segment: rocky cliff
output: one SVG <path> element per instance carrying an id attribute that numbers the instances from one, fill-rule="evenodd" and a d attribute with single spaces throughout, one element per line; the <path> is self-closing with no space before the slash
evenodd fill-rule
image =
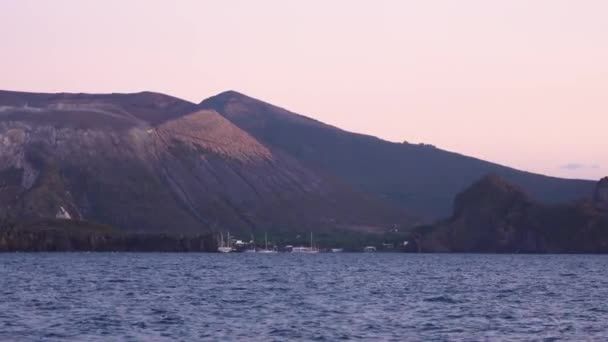
<path id="1" fill-rule="evenodd" d="M 597 186 L 595 191 L 594 194 L 594 200 L 595 204 L 600 210 L 604 210 L 608 211 L 608 177 L 604 177 L 606 178 L 601 179 Z"/>
<path id="2" fill-rule="evenodd" d="M 596 198 L 563 204 L 552 205 L 542 204 L 532 200 L 519 188 L 508 183 L 498 176 L 493 175 L 485 177 L 457 196 L 454 202 L 453 216 L 432 226 L 419 228 L 414 233 L 410 251 L 429 252 L 491 252 L 566 253 L 608 253 L 608 210 L 602 206 L 602 194 L 605 187 L 605 180 L 597 184 Z"/>

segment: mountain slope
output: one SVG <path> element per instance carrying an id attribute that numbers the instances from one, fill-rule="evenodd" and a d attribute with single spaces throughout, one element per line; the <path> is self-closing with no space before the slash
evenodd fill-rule
<path id="1" fill-rule="evenodd" d="M 568 201 L 590 196 L 594 183 L 589 181 L 560 179 L 521 171 L 454 153 L 441 150 L 428 145 L 417 145 L 393 143 L 369 136 L 347 132 L 230 90 L 203 101 L 199 107 L 214 110 L 261 141 L 290 155 L 309 166 L 331 174 L 357 188 L 432 219 L 448 216 L 454 196 L 474 181 L 489 173 L 494 173 L 523 188 L 532 198 L 548 202 Z"/>
<path id="2" fill-rule="evenodd" d="M 0 91 L 0 215 L 15 220 L 37 218 L 67 217 L 98 222 L 137 232 L 196 233 L 219 229 L 248 232 L 254 230 L 286 230 L 361 229 L 377 231 L 394 224 L 408 224 L 410 219 L 399 209 L 349 187 L 322 173 L 308 168 L 295 158 L 262 143 L 214 111 L 199 108 L 194 104 L 165 95 L 152 93 L 92 95 L 88 94 L 40 94 Z"/>

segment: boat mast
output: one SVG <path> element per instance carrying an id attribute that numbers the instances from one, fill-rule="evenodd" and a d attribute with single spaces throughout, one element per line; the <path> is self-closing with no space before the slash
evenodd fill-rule
<path id="1" fill-rule="evenodd" d="M 268 250 L 267 234 L 267 233 L 266 231 L 265 234 L 265 249 Z"/>
<path id="2" fill-rule="evenodd" d="M 313 247 L 313 234 L 311 231 L 310 236 L 310 248 L 311 250 L 315 249 Z"/>

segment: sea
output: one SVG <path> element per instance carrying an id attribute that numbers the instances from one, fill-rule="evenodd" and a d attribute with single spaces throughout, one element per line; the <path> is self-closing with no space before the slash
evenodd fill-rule
<path id="1" fill-rule="evenodd" d="M 84 253 L 0 253 L 0 341 L 327 341 L 350 340 L 381 341 L 608 341 L 608 255 L 524 255 L 353 253 L 322 254 Z"/>

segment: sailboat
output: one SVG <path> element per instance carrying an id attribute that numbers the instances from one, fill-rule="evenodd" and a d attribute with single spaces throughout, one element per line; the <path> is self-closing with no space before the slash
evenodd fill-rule
<path id="1" fill-rule="evenodd" d="M 244 253 L 255 253 L 257 252 L 256 247 L 255 241 L 253 233 L 251 235 L 251 240 L 250 238 L 248 249 L 247 247 L 244 251 Z"/>
<path id="2" fill-rule="evenodd" d="M 257 251 L 257 253 L 269 254 L 273 254 L 278 252 L 277 251 L 273 249 L 268 249 L 267 233 L 265 233 L 265 248 Z"/>
<path id="3" fill-rule="evenodd" d="M 293 247 L 292 249 L 292 253 L 318 253 L 319 251 L 318 249 L 314 248 L 313 243 L 313 234 L 311 231 L 310 238 L 310 247 L 302 247 L 304 246 L 297 247 Z"/>
<path id="4" fill-rule="evenodd" d="M 227 238 L 227 242 L 225 245 L 223 237 L 223 233 L 220 232 L 220 244 L 218 248 L 218 252 L 223 253 L 228 253 L 233 252 L 233 247 L 232 249 L 231 244 L 230 233 L 228 232 Z"/>

